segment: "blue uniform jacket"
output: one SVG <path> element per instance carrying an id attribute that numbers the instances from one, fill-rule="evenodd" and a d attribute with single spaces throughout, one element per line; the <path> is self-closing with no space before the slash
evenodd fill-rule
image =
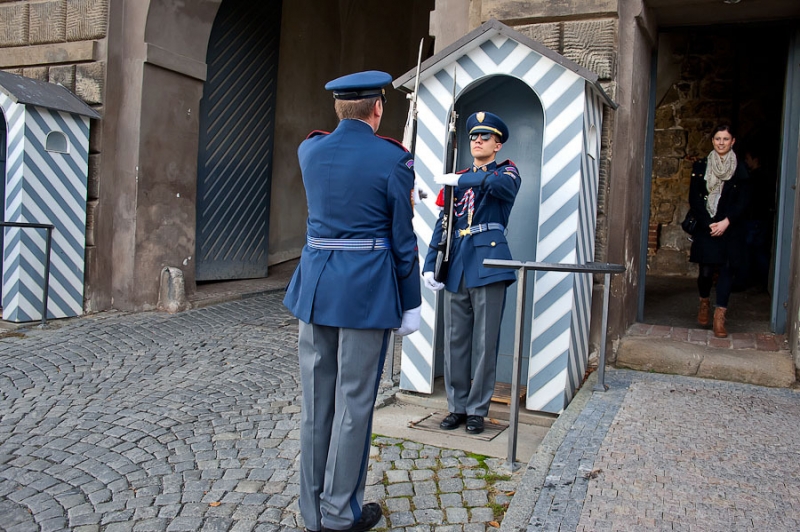
<path id="1" fill-rule="evenodd" d="M 467 213 L 462 216 L 454 217 L 456 221 L 451 252 L 451 264 L 445 284 L 447 291 L 457 292 L 463 274 L 466 288 L 474 288 L 497 282 L 513 283 L 516 278 L 514 270 L 487 268 L 482 265 L 484 259 L 512 259 L 504 231 L 492 230 L 458 238 L 458 230 L 468 228 Z M 464 170 L 455 191 L 455 201 L 459 202 L 470 187 L 474 193 L 474 211 L 472 221 L 473 226 L 490 222 L 499 223 L 507 228 L 509 216 L 521 183 L 517 167 L 510 161 L 505 161 L 499 164 L 493 162 L 484 167 Z M 437 221 L 426 258 L 423 271 L 434 271 L 438 244 L 442 234 L 442 213 Z"/>
<path id="2" fill-rule="evenodd" d="M 363 251 L 321 250 L 304 246 L 299 264 L 287 289 L 284 304 L 298 318 L 308 323 L 344 328 L 367 329 L 399 328 L 403 312 L 421 305 L 418 251 L 412 225 L 411 193 L 414 179 L 412 156 L 398 143 L 375 135 L 371 127 L 363 121 L 346 119 L 330 134 L 313 134 L 299 145 L 298 155 L 308 202 L 307 234 L 312 237 L 343 239 L 390 238 L 392 249 Z"/>

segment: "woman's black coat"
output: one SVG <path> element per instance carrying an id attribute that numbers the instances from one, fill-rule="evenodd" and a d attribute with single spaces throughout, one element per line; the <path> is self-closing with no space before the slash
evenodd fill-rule
<path id="1" fill-rule="evenodd" d="M 743 163 L 739 161 L 732 177 L 724 183 L 716 214 L 712 219 L 706 208 L 707 192 L 705 177 L 706 159 L 694 163 L 691 180 L 689 201 L 691 210 L 698 220 L 696 233 L 691 237 L 693 241 L 690 253 L 690 261 L 695 263 L 710 264 L 723 264 L 729 261 L 736 263 L 740 260 L 745 247 L 745 214 L 750 197 L 748 173 Z M 711 237 L 709 224 L 723 220 L 727 217 L 731 224 L 721 237 Z"/>

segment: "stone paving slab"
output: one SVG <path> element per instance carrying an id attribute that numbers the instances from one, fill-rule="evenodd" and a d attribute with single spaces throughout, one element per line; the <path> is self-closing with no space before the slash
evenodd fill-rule
<path id="1" fill-rule="evenodd" d="M 173 315 L 156 313 L 107 313 L 71 320 L 54 321 L 49 329 L 20 329 L 0 340 L 0 531 L 71 530 L 81 532 L 142 531 L 298 531 L 303 525 L 297 509 L 300 401 L 300 388 L 296 353 L 297 321 L 284 309 L 279 291 Z M 426 532 L 478 532 L 497 527 L 521 476 L 504 474 L 502 461 L 400 439 L 375 437 L 366 497 L 383 503 L 385 516 L 378 529 Z"/>
<path id="2" fill-rule="evenodd" d="M 800 461 L 796 446 L 797 427 L 800 422 L 800 395 L 795 391 L 678 376 L 641 373 L 624 370 L 610 370 L 607 375 L 610 391 L 590 394 L 564 435 L 540 487 L 528 485 L 528 475 L 524 476 L 518 492 L 536 492 L 537 499 L 528 524 L 513 529 L 565 531 L 628 531 L 673 530 L 728 531 L 734 530 L 775 531 L 800 530 Z M 504 521 L 503 528 L 512 528 L 510 521 Z"/>

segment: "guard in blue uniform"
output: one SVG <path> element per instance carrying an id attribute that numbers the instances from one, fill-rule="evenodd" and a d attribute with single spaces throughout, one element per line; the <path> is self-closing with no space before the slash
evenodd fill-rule
<path id="1" fill-rule="evenodd" d="M 373 408 L 392 329 L 401 336 L 418 330 L 421 300 L 418 251 L 412 225 L 411 195 L 414 184 L 413 160 L 399 142 L 375 135 L 382 118 L 385 99 L 383 87 L 391 82 L 390 74 L 372 71 L 348 75 L 329 82 L 325 88 L 333 92 L 339 125 L 332 133 L 312 132 L 297 150 L 308 203 L 307 241 L 283 303 L 299 320 L 299 358 L 302 387 L 302 407 L 299 505 L 307 531 L 344 530 L 359 532 L 374 527 L 383 515 L 377 503 L 363 504 L 370 445 Z"/>
<path id="2" fill-rule="evenodd" d="M 437 220 L 423 270 L 424 284 L 433 291 L 444 289 L 444 321 L 445 385 L 450 412 L 440 424 L 441 429 L 452 430 L 466 422 L 466 432 L 476 434 L 484 431 L 484 421 L 495 386 L 497 350 L 506 289 L 516 278 L 512 270 L 487 268 L 483 266 L 484 259 L 512 259 L 505 235 L 508 219 L 521 183 L 517 167 L 510 161 L 496 163 L 496 154 L 509 137 L 508 127 L 498 116 L 488 112 L 479 112 L 471 115 L 466 122 L 474 166 L 454 174 L 447 174 L 434 179 L 438 184 L 455 186 L 454 229 L 448 276 L 443 284 L 434 280 L 434 267 L 442 230 L 442 216 Z"/>

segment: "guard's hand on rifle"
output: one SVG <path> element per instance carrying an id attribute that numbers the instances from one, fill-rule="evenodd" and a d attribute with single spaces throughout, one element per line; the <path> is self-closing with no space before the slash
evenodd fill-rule
<path id="1" fill-rule="evenodd" d="M 421 304 L 420 306 L 403 312 L 401 326 L 393 332 L 398 336 L 405 336 L 410 334 L 419 330 L 420 324 Z"/>
<path id="2" fill-rule="evenodd" d="M 453 173 L 448 174 L 440 175 L 434 178 L 435 183 L 446 186 L 457 186 L 461 175 Z"/>
<path id="3" fill-rule="evenodd" d="M 435 292 L 440 290 L 445 287 L 444 283 L 437 282 L 434 278 L 434 272 L 430 271 L 427 271 L 422 273 L 424 283 L 427 288 Z"/>

